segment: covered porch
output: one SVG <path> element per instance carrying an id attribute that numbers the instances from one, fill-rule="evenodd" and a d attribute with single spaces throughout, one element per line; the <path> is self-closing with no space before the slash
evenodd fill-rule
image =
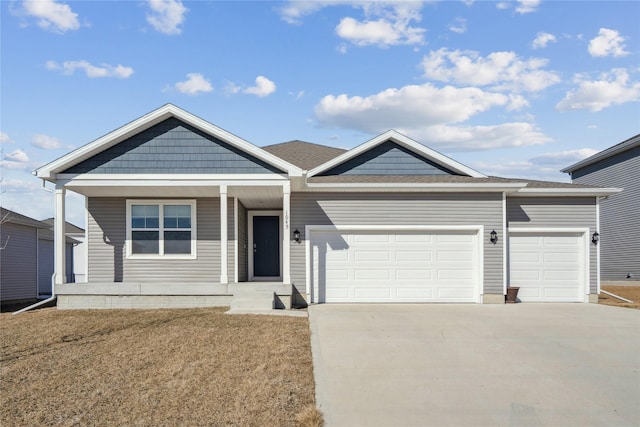
<path id="1" fill-rule="evenodd" d="M 261 300 L 262 308 L 290 308 L 292 299 L 290 252 L 292 236 L 290 210 L 290 181 L 282 176 L 266 178 L 257 179 L 215 180 L 198 179 L 128 180 L 76 179 L 57 183 L 55 191 L 55 290 L 59 308 L 155 308 L 233 306 L 235 301 L 248 299 L 251 293 L 270 296 Z M 64 240 L 65 194 L 68 190 L 84 195 L 86 199 L 87 283 L 66 283 Z M 190 236 L 190 244 L 175 244 L 171 233 L 177 234 L 170 227 L 169 207 L 189 207 L 177 232 Z M 150 207 L 156 213 L 146 217 L 146 230 L 136 216 L 140 207 Z M 148 242 L 148 235 L 157 235 L 157 241 Z M 160 248 L 158 253 L 149 253 L 148 247 Z M 177 253 L 182 246 L 184 253 Z"/>

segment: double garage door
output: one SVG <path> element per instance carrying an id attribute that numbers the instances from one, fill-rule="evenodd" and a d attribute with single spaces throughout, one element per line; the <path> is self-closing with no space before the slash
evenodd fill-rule
<path id="1" fill-rule="evenodd" d="M 319 302 L 478 302 L 480 277 L 478 239 L 478 230 L 440 231 L 418 231 L 414 230 L 400 231 L 345 231 L 333 230 L 314 230 L 311 234 L 312 255 L 311 266 L 311 281 L 313 288 L 312 300 Z"/>

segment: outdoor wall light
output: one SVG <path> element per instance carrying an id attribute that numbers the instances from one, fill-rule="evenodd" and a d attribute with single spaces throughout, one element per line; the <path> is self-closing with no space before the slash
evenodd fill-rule
<path id="1" fill-rule="evenodd" d="M 294 230 L 293 235 L 295 242 L 299 243 L 300 241 L 300 231 L 297 229 Z"/>
<path id="2" fill-rule="evenodd" d="M 494 245 L 496 244 L 498 240 L 498 236 L 496 231 L 494 229 L 490 234 L 490 242 L 494 244 Z"/>
<path id="3" fill-rule="evenodd" d="M 591 240 L 594 245 L 597 245 L 599 241 L 600 237 L 599 233 L 597 231 L 592 234 L 592 238 Z"/>

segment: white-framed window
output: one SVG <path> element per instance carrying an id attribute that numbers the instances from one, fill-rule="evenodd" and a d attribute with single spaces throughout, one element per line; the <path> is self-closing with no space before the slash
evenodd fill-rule
<path id="1" fill-rule="evenodd" d="M 196 201 L 179 199 L 171 200 L 127 200 L 126 214 L 127 226 L 127 258 L 135 258 L 148 259 L 161 257 L 166 258 L 195 259 L 197 238 L 196 229 Z"/>

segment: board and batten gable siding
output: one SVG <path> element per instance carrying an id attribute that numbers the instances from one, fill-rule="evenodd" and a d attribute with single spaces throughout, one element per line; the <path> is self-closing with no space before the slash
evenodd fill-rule
<path id="1" fill-rule="evenodd" d="M 391 141 L 387 141 L 317 176 L 352 175 L 456 175 L 455 173 Z"/>
<path id="2" fill-rule="evenodd" d="M 218 283 L 220 279 L 220 202 L 218 198 L 196 198 L 197 220 L 197 259 L 127 259 L 125 242 L 126 238 L 126 198 L 88 198 L 88 249 L 89 265 L 88 278 L 90 283 L 131 282 L 160 282 L 165 283 L 169 281 Z M 234 270 L 234 253 L 233 249 L 234 235 L 233 204 L 230 202 L 228 209 L 228 261 L 228 275 L 233 278 Z M 175 199 L 177 203 L 181 199 Z"/>
<path id="3" fill-rule="evenodd" d="M 640 280 L 640 145 L 573 172 L 572 177 L 574 183 L 605 187 L 624 188 L 621 193 L 611 195 L 600 200 L 600 222 L 601 280 L 625 280 L 630 273 L 634 280 Z"/>
<path id="4" fill-rule="evenodd" d="M 205 133 L 175 118 L 170 118 L 70 168 L 61 173 L 76 174 L 253 174 L 283 174 L 284 172 L 251 155 Z"/>
<path id="5" fill-rule="evenodd" d="M 595 197 L 513 197 L 507 199 L 507 228 L 589 228 L 589 242 L 590 236 L 596 229 L 596 206 Z M 589 276 L 591 293 L 597 293 L 597 253 L 593 244 L 589 243 Z"/>
<path id="6" fill-rule="evenodd" d="M 484 225 L 486 234 L 481 237 L 484 249 L 484 294 L 503 294 L 503 272 L 502 203 L 502 193 L 313 193 L 301 192 L 291 194 L 291 230 L 298 229 L 301 233 L 301 243 L 291 242 L 291 278 L 300 293 L 306 293 L 305 234 L 305 225 L 376 225 L 443 226 Z M 496 245 L 489 242 L 488 233 L 495 229 L 501 237 Z"/>
<path id="7" fill-rule="evenodd" d="M 7 222 L 0 225 L 0 239 L 1 245 L 7 245 L 0 253 L 0 300 L 4 301 L 37 299 L 37 261 L 38 245 L 37 228 Z"/>

